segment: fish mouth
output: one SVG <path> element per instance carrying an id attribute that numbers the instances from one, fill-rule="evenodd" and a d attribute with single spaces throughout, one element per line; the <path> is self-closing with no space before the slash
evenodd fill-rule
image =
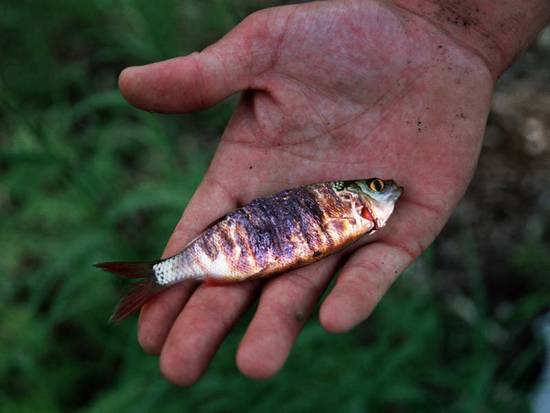
<path id="1" fill-rule="evenodd" d="M 396 185 L 395 188 L 396 188 L 392 198 L 393 198 L 393 200 L 397 201 L 405 191 L 405 188 L 401 187 L 403 186 Z"/>
<path id="2" fill-rule="evenodd" d="M 404 192 L 404 188 L 402 186 L 398 186 L 396 185 L 389 198 L 390 202 L 395 202 L 402 196 Z"/>
<path id="3" fill-rule="evenodd" d="M 404 193 L 404 187 L 400 186 L 398 186 L 398 187 L 400 194 Z"/>
<path id="4" fill-rule="evenodd" d="M 404 187 L 400 186 L 397 186 L 398 190 L 397 192 L 397 196 L 396 199 L 397 199 L 403 195 L 404 193 Z"/>

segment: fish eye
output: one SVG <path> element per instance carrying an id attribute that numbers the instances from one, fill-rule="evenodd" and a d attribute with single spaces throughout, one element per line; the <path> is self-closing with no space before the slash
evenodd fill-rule
<path id="1" fill-rule="evenodd" d="M 384 181 L 383 181 L 380 179 L 375 178 L 369 182 L 369 189 L 376 193 L 378 192 L 382 192 L 384 189 Z"/>

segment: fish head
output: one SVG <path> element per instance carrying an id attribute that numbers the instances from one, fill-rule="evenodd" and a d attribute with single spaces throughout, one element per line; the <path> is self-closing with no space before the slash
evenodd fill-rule
<path id="1" fill-rule="evenodd" d="M 383 227 L 393 212 L 397 201 L 403 192 L 403 188 L 398 185 L 392 180 L 385 180 L 377 178 L 372 178 L 365 180 L 346 181 L 344 185 L 347 190 L 358 195 L 358 199 L 362 205 L 361 217 L 373 221 L 376 229 Z"/>

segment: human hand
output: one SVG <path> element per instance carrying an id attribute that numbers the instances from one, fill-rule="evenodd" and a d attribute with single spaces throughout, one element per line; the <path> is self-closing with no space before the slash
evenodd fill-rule
<path id="1" fill-rule="evenodd" d="M 340 270 L 337 282 L 320 309 L 320 323 L 330 332 L 345 332 L 366 318 L 397 276 L 433 241 L 463 194 L 475 167 L 490 101 L 494 78 L 484 59 L 420 17 L 388 3 L 372 1 L 318 2 L 264 10 L 250 16 L 220 41 L 200 53 L 123 71 L 120 78 L 120 90 L 130 103 L 147 110 L 176 113 L 205 109 L 237 91 L 245 91 L 226 130 L 206 175 L 186 209 L 167 246 L 164 256 L 174 255 L 213 220 L 254 198 L 292 187 L 329 180 L 377 177 L 395 180 L 406 189 L 388 226 L 379 232 L 374 243 L 360 245 L 351 255 L 336 254 L 312 265 L 267 280 L 217 287 L 183 283 L 163 292 L 144 306 L 139 319 L 139 342 L 148 353 L 159 354 L 161 371 L 172 383 L 189 386 L 200 377 L 228 331 L 259 291 L 259 305 L 237 352 L 237 365 L 244 374 L 256 378 L 269 377 L 281 368 L 303 324 L 336 270 Z"/>

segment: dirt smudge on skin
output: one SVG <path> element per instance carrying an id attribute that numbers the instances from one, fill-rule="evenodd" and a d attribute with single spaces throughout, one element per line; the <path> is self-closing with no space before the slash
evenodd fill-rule
<path id="1" fill-rule="evenodd" d="M 300 310 L 299 310 L 295 312 L 295 319 L 298 323 L 302 323 L 304 322 L 306 317 L 304 312 Z"/>
<path id="2" fill-rule="evenodd" d="M 435 17 L 441 21 L 445 21 L 455 26 L 467 28 L 467 27 L 479 25 L 480 20 L 479 17 L 480 12 L 479 8 L 474 7 L 462 1 L 438 1 L 439 10 L 436 12 Z"/>

